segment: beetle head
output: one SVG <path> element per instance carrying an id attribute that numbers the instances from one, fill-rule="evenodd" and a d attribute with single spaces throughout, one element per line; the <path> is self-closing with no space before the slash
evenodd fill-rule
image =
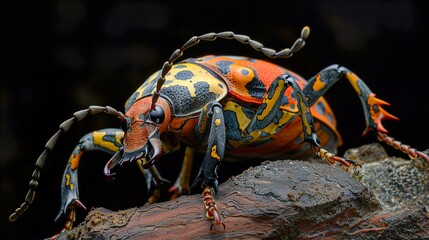
<path id="1" fill-rule="evenodd" d="M 168 126 L 171 117 L 170 104 L 165 99 L 160 98 L 153 109 L 151 106 L 152 102 L 150 97 L 146 97 L 135 102 L 126 113 L 122 123 L 122 127 L 124 131 L 123 147 L 110 159 L 105 168 L 105 176 L 112 177 L 111 169 L 118 165 L 121 165 L 125 162 L 130 162 L 140 160 L 142 160 L 144 168 L 148 168 L 153 165 L 156 160 L 162 155 L 162 146 L 160 136 Z"/>

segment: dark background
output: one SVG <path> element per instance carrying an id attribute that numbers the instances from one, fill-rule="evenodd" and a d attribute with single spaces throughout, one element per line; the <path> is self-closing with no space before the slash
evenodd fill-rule
<path id="1" fill-rule="evenodd" d="M 380 98 L 391 103 L 387 110 L 400 118 L 399 122 L 391 121 L 384 123 L 392 136 L 421 150 L 428 149 L 429 121 L 427 117 L 428 74 L 429 64 L 428 57 L 429 1 L 285 1 L 239 2 L 199 1 L 197 5 L 184 0 L 169 4 L 156 1 L 82 1 L 63 0 L 47 3 L 36 2 L 28 4 L 17 1 L 0 2 L 1 29 L 0 106 L 0 189 L 2 205 L 0 212 L 0 239 L 36 239 L 51 236 L 62 227 L 53 221 L 60 206 L 60 186 L 62 173 L 72 149 L 83 134 L 104 127 L 119 127 L 118 119 L 105 115 L 95 116 L 75 125 L 70 132 L 62 136 L 43 169 L 35 200 L 27 211 L 17 222 L 11 223 L 7 220 L 10 213 L 23 202 L 34 165 L 46 142 L 57 130 L 60 123 L 71 117 L 74 112 L 92 105 L 111 106 L 121 111 L 126 100 L 149 75 L 159 69 L 175 49 L 181 47 L 191 36 L 228 30 L 247 35 L 269 47 L 278 50 L 291 46 L 305 24 L 311 27 L 311 33 L 305 47 L 291 58 L 272 61 L 309 78 L 328 65 L 336 63 L 347 67 L 361 77 Z M 135 168 L 125 168 L 115 182 L 105 182 L 101 171 L 109 156 L 101 153 L 87 153 L 80 164 L 80 194 L 82 202 L 88 207 L 104 207 L 114 210 L 143 205 L 146 196 L 142 177 Z M 344 142 L 340 155 L 348 148 L 377 141 L 375 135 L 360 136 L 365 127 L 364 117 L 360 102 L 350 85 L 343 81 L 334 86 L 326 96 L 335 112 Z M 211 43 L 204 42 L 185 52 L 185 56 L 194 57 L 205 54 L 228 54 L 245 55 L 267 59 L 264 55 L 234 41 L 218 40 Z M 169 156 L 160 162 L 160 169 L 166 169 L 163 174 L 173 182 L 180 167 L 180 157 Z M 224 164 L 219 171 L 223 180 L 238 172 L 235 167 Z M 84 218 L 86 212 L 78 210 L 78 222 Z M 403 155 L 388 148 L 390 154 Z M 178 170 L 172 173 L 169 169 Z"/>

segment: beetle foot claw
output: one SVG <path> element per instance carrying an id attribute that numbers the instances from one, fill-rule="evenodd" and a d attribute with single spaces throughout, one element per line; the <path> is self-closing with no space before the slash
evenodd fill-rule
<path id="1" fill-rule="evenodd" d="M 73 204 L 84 209 L 85 210 L 87 210 L 86 206 L 78 199 L 74 199 L 73 202 Z"/>
<path id="2" fill-rule="evenodd" d="M 67 220 L 69 220 L 72 213 L 75 214 L 76 208 L 78 207 L 82 208 L 87 211 L 87 209 L 86 207 L 79 199 L 75 198 L 71 200 L 66 204 L 65 203 L 65 207 L 62 207 L 59 213 L 55 219 L 54 221 L 57 222 L 62 218 L 67 215 Z M 68 215 L 67 213 L 68 211 Z"/>
<path id="3" fill-rule="evenodd" d="M 66 222 L 64 223 L 63 227 L 58 233 L 54 235 L 47 239 L 56 239 L 60 236 L 59 235 L 66 231 L 71 230 L 76 219 L 76 208 L 74 207 L 72 208 L 70 208 L 68 213 L 67 216 Z M 78 200 L 73 201 L 79 203 L 75 205 L 77 205 L 85 209 L 87 208 Z M 63 215 L 62 212 L 56 217 L 58 218 L 54 221 L 57 221 L 59 217 Z"/>
<path id="4" fill-rule="evenodd" d="M 213 228 L 213 226 L 217 226 L 222 225 L 223 226 L 223 230 L 227 229 L 226 228 L 225 224 L 223 222 L 217 223 L 213 222 L 211 225 L 210 230 L 211 232 Z"/>
<path id="5" fill-rule="evenodd" d="M 210 231 L 212 231 L 214 226 L 223 226 L 223 230 L 227 229 L 225 225 L 220 219 L 219 213 L 217 208 L 216 208 L 212 210 L 207 210 L 206 214 L 208 219 L 213 219 L 213 221 L 210 228 Z M 211 214 L 212 216 L 209 215 Z"/>

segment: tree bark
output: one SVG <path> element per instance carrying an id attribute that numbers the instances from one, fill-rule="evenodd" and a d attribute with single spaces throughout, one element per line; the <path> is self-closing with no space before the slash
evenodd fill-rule
<path id="1" fill-rule="evenodd" d="M 409 208 L 396 211 L 384 211 L 369 189 L 339 167 L 321 163 L 313 163 L 302 161 L 285 160 L 283 161 L 267 161 L 256 167 L 251 168 L 221 184 L 219 193 L 214 197 L 227 229 L 216 226 L 210 232 L 211 220 L 206 219 L 202 196 L 198 194 L 183 196 L 173 200 L 115 212 L 102 208 L 93 209 L 88 215 L 85 221 L 75 228 L 60 235 L 59 239 L 429 239 L 429 217 L 425 209 Z"/>

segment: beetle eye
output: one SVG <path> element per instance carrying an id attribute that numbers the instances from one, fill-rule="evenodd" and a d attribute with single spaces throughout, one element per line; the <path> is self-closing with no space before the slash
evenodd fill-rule
<path id="1" fill-rule="evenodd" d="M 161 124 L 164 120 L 165 117 L 163 109 L 159 106 L 158 105 L 152 110 L 151 110 L 149 114 L 150 120 L 158 124 Z"/>

